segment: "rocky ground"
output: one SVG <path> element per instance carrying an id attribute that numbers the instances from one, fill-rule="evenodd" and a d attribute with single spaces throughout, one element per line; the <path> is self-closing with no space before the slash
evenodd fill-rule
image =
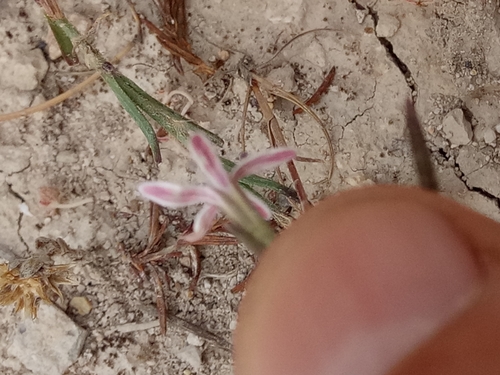
<path id="1" fill-rule="evenodd" d="M 499 2 L 483 0 L 412 2 L 404 0 L 356 1 L 282 1 L 202 0 L 187 2 L 190 34 L 193 51 L 206 61 L 228 58 L 212 79 L 202 82 L 185 63 L 185 76 L 175 73 L 170 56 L 149 33 L 117 64 L 120 70 L 160 101 L 173 89 L 185 91 L 195 99 L 187 115 L 225 139 L 224 154 L 235 159 L 241 151 L 238 135 L 247 85 L 236 69 L 243 58 L 252 58 L 257 73 L 304 99 L 310 96 L 333 66 L 337 71 L 332 85 L 314 108 L 326 125 L 335 149 L 335 171 L 331 181 L 324 181 L 328 174 L 328 163 L 298 163 L 299 171 L 311 200 L 318 201 L 323 195 L 355 186 L 374 183 L 415 184 L 417 180 L 404 127 L 403 101 L 413 95 L 424 127 L 443 193 L 493 218 L 499 220 L 500 174 L 497 140 L 500 129 L 500 73 Z M 8 261 L 37 254 L 36 238 L 63 239 L 71 250 L 54 252 L 52 262 L 73 264 L 77 286 L 63 286 L 65 301 L 58 307 L 42 304 L 35 322 L 6 307 L 0 309 L 0 373 L 7 374 L 232 374 L 230 344 L 241 296 L 230 289 L 246 277 L 255 261 L 242 246 L 202 247 L 202 276 L 193 295 L 188 292 L 191 274 L 189 253 L 162 266 L 172 280 L 166 292 L 170 319 L 167 336 L 160 336 L 152 280 L 139 281 L 130 268 L 124 253 L 142 250 L 147 242 L 149 207 L 135 192 L 137 183 L 152 177 L 180 182 L 198 182 L 195 167 L 181 148 L 171 141 L 161 144 L 164 163 L 154 169 L 143 135 L 102 81 L 49 110 L 0 124 L 0 258 Z M 32 0 L 0 1 L 0 111 L 1 115 L 41 103 L 74 86 L 83 79 L 82 67 L 70 68 L 57 54 L 41 11 Z M 94 43 L 110 59 L 135 37 L 135 24 L 125 0 L 60 1 L 65 13 L 83 31 L 105 12 L 112 13 L 101 25 Z M 306 115 L 292 115 L 293 105 L 276 98 L 272 106 L 288 141 L 303 156 L 328 160 L 328 148 L 320 127 Z M 269 147 L 259 108 L 251 99 L 246 130 L 248 152 Z M 166 212 L 171 224 L 168 229 L 172 239 L 196 210 L 178 212 Z M 57 210 L 39 203 L 47 186 L 59 193 Z M 141 2 L 137 9 L 155 21 L 154 2 Z M 172 104 L 178 111 L 186 103 L 177 97 Z M 290 42 L 293 36 L 315 29 Z"/>

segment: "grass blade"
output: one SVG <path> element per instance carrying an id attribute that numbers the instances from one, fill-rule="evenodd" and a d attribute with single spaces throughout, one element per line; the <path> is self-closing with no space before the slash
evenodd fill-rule
<path id="1" fill-rule="evenodd" d="M 136 84 L 132 80 L 117 72 L 115 77 L 120 86 L 142 111 L 147 114 L 152 118 L 163 128 L 170 134 L 176 138 L 180 143 L 185 144 L 189 136 L 189 131 L 202 133 L 208 137 L 210 141 L 218 146 L 222 146 L 224 142 L 220 137 L 198 125 L 194 122 L 184 117 L 160 102 L 145 92 Z"/>
<path id="2" fill-rule="evenodd" d="M 123 107 L 135 121 L 139 126 L 145 136 L 150 147 L 155 161 L 157 163 L 161 162 L 161 156 L 158 141 L 154 129 L 135 103 L 121 87 L 117 80 L 117 70 L 109 63 L 104 63 L 101 70 L 101 76 L 114 93 Z"/>
<path id="3" fill-rule="evenodd" d="M 54 20 L 47 16 L 46 16 L 48 23 L 57 42 L 62 53 L 62 55 L 65 60 L 70 66 L 78 63 L 79 61 L 76 55 L 73 50 L 73 44 L 68 34 L 67 26 L 72 26 L 66 19 L 58 20 Z M 67 27 L 62 27 L 65 25 Z M 76 33 L 78 33 L 75 29 Z"/>

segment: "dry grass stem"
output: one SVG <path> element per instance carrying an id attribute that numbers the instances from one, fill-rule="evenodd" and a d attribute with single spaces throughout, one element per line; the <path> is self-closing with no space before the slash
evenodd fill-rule
<path id="1" fill-rule="evenodd" d="M 269 93 L 286 100 L 303 109 L 302 110 L 314 119 L 319 125 L 322 131 L 328 146 L 330 159 L 330 165 L 327 183 L 330 185 L 334 170 L 334 153 L 333 142 L 326 126 L 316 114 L 315 112 L 310 109 L 307 105 L 294 95 L 288 92 L 283 90 L 270 82 L 264 78 L 252 73 L 252 79 L 258 83 L 260 87 Z"/>
<path id="2" fill-rule="evenodd" d="M 270 142 L 274 146 L 287 147 L 286 141 L 283 135 L 280 127 L 273 113 L 256 82 L 252 82 L 252 89 L 268 126 Z M 309 201 L 300 177 L 293 161 L 287 162 L 287 164 L 291 177 L 294 182 L 301 205 L 302 211 L 309 209 L 311 205 Z M 279 177 L 280 173 L 278 173 Z"/>
<path id="3" fill-rule="evenodd" d="M 195 66 L 195 73 L 201 76 L 211 77 L 216 71 L 206 64 L 202 59 L 192 52 L 190 44 L 188 40 L 187 23 L 187 19 L 184 0 L 160 0 L 156 3 L 163 21 L 161 29 L 143 16 L 141 18 L 142 23 L 147 27 L 149 31 L 155 35 L 160 44 L 170 52 L 173 56 L 173 62 L 174 66 L 179 73 L 183 75 L 183 70 L 180 59 L 183 59 L 190 64 Z"/>

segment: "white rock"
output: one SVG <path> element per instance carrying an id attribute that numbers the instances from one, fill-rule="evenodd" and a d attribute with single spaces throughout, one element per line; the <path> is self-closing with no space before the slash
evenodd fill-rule
<path id="1" fill-rule="evenodd" d="M 289 92 L 295 90 L 295 73 L 293 69 L 290 65 L 286 65 L 286 66 L 274 69 L 267 75 L 267 79 L 269 80 L 284 90 Z"/>
<path id="2" fill-rule="evenodd" d="M 27 368 L 37 374 L 55 375 L 64 373 L 68 367 L 76 361 L 83 346 L 87 333 L 86 331 L 78 326 L 62 311 L 55 306 L 46 304 L 42 302 L 39 307 L 37 320 L 33 321 L 29 319 L 24 320 L 19 323 L 13 336 L 12 341 L 7 350 L 8 355 L 16 358 Z"/>
<path id="3" fill-rule="evenodd" d="M 500 124 L 499 124 L 495 126 L 495 131 L 500 134 Z"/>
<path id="4" fill-rule="evenodd" d="M 231 321 L 229 325 L 229 329 L 232 331 L 234 331 L 236 329 L 237 325 L 237 321 L 238 320 L 235 319 L 231 320 Z"/>
<path id="5" fill-rule="evenodd" d="M 445 136 L 451 143 L 452 147 L 468 144 L 472 139 L 473 135 L 472 127 L 469 121 L 467 121 L 464 117 L 463 111 L 459 108 L 455 108 L 447 114 L 443 120 L 442 127 Z"/>
<path id="6" fill-rule="evenodd" d="M 368 11 L 366 10 L 356 9 L 356 17 L 359 24 L 361 24 L 363 23 L 365 19 L 368 14 Z"/>
<path id="7" fill-rule="evenodd" d="M 189 333 L 186 340 L 189 345 L 198 346 L 198 347 L 203 345 L 203 340 L 199 337 L 198 336 L 193 334 L 194 333 Z"/>
<path id="8" fill-rule="evenodd" d="M 23 91 L 28 91 L 36 89 L 48 70 L 48 65 L 42 52 L 40 49 L 31 49 L 33 50 L 17 51 L 13 51 L 10 53 L 0 55 L 0 88 L 9 88 L 13 87 Z"/>
<path id="9" fill-rule="evenodd" d="M 400 27 L 400 21 L 395 17 L 388 14 L 380 14 L 379 17 L 376 29 L 376 36 L 381 37 L 388 38 L 393 36 L 397 32 Z"/>
<path id="10" fill-rule="evenodd" d="M 200 348 L 196 347 L 197 346 L 188 345 L 176 353 L 176 356 L 181 360 L 185 362 L 191 366 L 195 371 L 198 371 L 201 366 L 202 363 L 201 358 L 201 352 Z"/>
<path id="11" fill-rule="evenodd" d="M 485 129 L 485 130 L 483 135 L 485 143 L 489 145 L 495 145 L 496 143 L 496 134 L 494 130 L 490 128 Z"/>

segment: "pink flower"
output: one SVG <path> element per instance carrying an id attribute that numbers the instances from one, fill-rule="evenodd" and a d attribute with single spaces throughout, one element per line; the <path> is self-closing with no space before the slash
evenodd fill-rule
<path id="1" fill-rule="evenodd" d="M 268 220 L 272 217 L 272 213 L 268 206 L 259 198 L 252 194 L 241 189 L 238 184 L 239 179 L 265 169 L 271 169 L 294 158 L 296 154 L 294 150 L 283 148 L 273 148 L 246 158 L 234 167 L 230 173 L 225 170 L 219 158 L 208 140 L 201 135 L 197 134 L 189 138 L 188 147 L 193 159 L 207 179 L 207 186 L 185 186 L 163 181 L 145 182 L 139 185 L 138 190 L 146 198 L 162 206 L 173 208 L 178 208 L 196 204 L 204 203 L 194 220 L 192 233 L 182 236 L 185 241 L 193 242 L 203 238 L 210 229 L 219 209 L 227 216 L 231 223 L 231 227 L 237 236 L 255 250 L 262 250 L 271 242 L 273 235 L 272 229 L 263 219 Z"/>

